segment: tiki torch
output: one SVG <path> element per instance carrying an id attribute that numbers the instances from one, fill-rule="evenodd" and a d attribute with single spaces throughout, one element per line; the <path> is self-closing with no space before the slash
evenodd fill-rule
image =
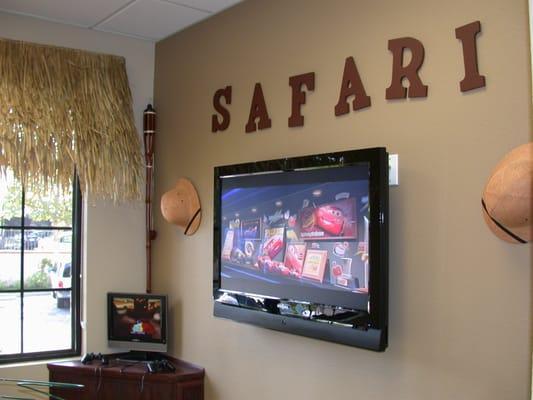
<path id="1" fill-rule="evenodd" d="M 156 238 L 157 234 L 153 228 L 152 209 L 153 179 L 154 147 L 155 141 L 156 113 L 151 104 L 149 104 L 143 114 L 143 123 L 145 158 L 146 168 L 146 239 L 146 262 L 147 266 L 146 273 L 146 292 L 151 294 L 151 242 Z"/>

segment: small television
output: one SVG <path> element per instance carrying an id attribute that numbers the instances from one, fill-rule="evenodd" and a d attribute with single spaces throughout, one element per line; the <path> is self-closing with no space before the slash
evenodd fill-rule
<path id="1" fill-rule="evenodd" d="M 108 293 L 107 298 L 108 332 L 108 343 L 110 347 L 127 349 L 131 352 L 132 358 L 145 359 L 150 352 L 163 353 L 167 351 L 167 320 L 168 316 L 167 301 L 167 296 L 163 295 L 127 293 Z"/>
<path id="2" fill-rule="evenodd" d="M 372 148 L 215 167 L 214 172 L 214 264 L 213 273 L 214 315 L 277 330 L 383 352 L 387 346 L 388 302 L 388 154 L 385 148 Z"/>

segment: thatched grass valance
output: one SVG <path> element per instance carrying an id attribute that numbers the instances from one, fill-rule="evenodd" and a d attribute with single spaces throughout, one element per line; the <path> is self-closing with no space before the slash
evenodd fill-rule
<path id="1" fill-rule="evenodd" d="M 88 190 L 94 198 L 121 200 L 140 199 L 143 179 L 143 163 L 140 140 L 135 129 L 132 106 L 132 99 L 127 77 L 124 58 L 82 51 L 0 39 L 0 168 L 12 170 L 23 186 L 35 192 L 46 191 L 51 184 L 64 188 L 70 187 L 74 169 L 78 174 L 82 191 Z"/>

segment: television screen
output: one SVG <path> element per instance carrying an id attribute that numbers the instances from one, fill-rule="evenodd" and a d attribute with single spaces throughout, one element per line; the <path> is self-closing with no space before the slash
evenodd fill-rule
<path id="1" fill-rule="evenodd" d="M 166 296 L 141 294 L 108 293 L 108 337 L 111 346 L 121 342 L 132 350 L 142 350 L 165 351 L 166 347 L 166 320 L 167 314 L 166 307 Z M 147 344 L 148 348 L 143 348 L 143 344 Z M 164 347 L 157 347 L 158 344 Z"/>
<path id="2" fill-rule="evenodd" d="M 214 168 L 214 212 L 213 279 L 214 315 L 277 330 L 379 351 L 383 351 L 387 346 L 388 302 L 388 154 L 385 148 L 373 148 L 222 166 Z"/>
<path id="3" fill-rule="evenodd" d="M 369 162 L 361 162 L 353 165 L 340 167 L 279 172 L 221 177 L 221 226 L 220 235 L 221 289 L 265 296 L 366 310 L 369 296 L 369 198 Z"/>

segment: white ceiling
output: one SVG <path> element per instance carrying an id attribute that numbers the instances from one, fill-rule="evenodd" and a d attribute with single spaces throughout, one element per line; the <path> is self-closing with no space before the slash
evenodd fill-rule
<path id="1" fill-rule="evenodd" d="M 0 12 L 22 15 L 85 28 L 130 36 L 150 41 L 157 41 L 168 36 L 238 3 L 243 0 L 0 0 Z"/>

